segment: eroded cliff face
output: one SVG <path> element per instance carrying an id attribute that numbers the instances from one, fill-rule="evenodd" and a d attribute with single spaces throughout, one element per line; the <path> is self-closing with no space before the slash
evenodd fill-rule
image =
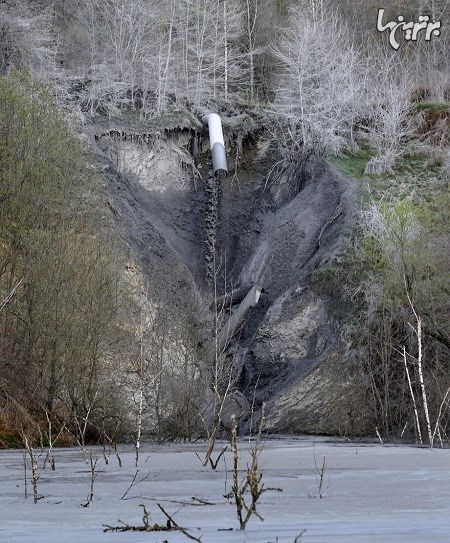
<path id="1" fill-rule="evenodd" d="M 259 408 L 265 402 L 268 429 L 275 432 L 358 433 L 361 422 L 357 414 L 361 388 L 358 369 L 352 365 L 352 353 L 345 325 L 333 314 L 331 300 L 315 291 L 311 283 L 311 274 L 338 259 L 347 245 L 356 221 L 357 196 L 354 184 L 345 178 L 323 158 L 312 153 L 299 156 L 296 164 L 282 169 L 270 135 L 255 123 L 243 137 L 235 121 L 224 119 L 224 127 L 228 136 L 230 175 L 221 182 L 218 200 L 218 225 L 214 225 L 218 285 L 221 290 L 259 283 L 264 290 L 258 305 L 251 310 L 244 325 L 229 346 L 238 366 L 238 389 Z M 164 302 L 176 304 L 183 299 L 212 300 L 212 284 L 207 272 L 208 195 L 206 190 L 208 171 L 208 143 L 206 133 L 197 125 L 178 130 L 168 130 L 156 137 L 126 133 L 116 130 L 96 130 L 97 145 L 105 161 L 105 179 L 111 207 L 124 237 L 150 283 L 150 295 L 157 300 L 164 292 Z"/>

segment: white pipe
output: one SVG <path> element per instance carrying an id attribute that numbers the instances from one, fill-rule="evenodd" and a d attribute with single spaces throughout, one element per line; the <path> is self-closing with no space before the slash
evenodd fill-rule
<path id="1" fill-rule="evenodd" d="M 216 175 L 220 173 L 228 174 L 228 169 L 223 134 L 222 125 L 220 116 L 214 113 L 206 115 L 202 118 L 202 122 L 208 125 L 213 166 L 213 170 Z"/>
<path id="2" fill-rule="evenodd" d="M 229 318 L 217 336 L 216 347 L 221 354 L 230 342 L 234 335 L 242 325 L 247 314 L 251 308 L 257 305 L 262 291 L 263 290 L 261 286 L 256 283 L 249 291 L 239 306 Z"/>

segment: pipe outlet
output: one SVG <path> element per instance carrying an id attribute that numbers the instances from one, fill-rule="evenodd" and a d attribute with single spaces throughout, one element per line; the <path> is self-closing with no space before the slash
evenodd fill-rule
<path id="1" fill-rule="evenodd" d="M 208 125 L 210 144 L 214 174 L 218 175 L 221 173 L 228 174 L 228 169 L 225 149 L 222 126 L 221 120 L 220 116 L 214 113 L 206 115 L 202 118 L 202 122 Z"/>

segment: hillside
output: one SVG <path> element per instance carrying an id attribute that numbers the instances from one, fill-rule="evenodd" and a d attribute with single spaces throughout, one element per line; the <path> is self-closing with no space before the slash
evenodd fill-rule
<path id="1" fill-rule="evenodd" d="M 0 444 L 5 447 L 60 438 L 66 444 L 133 440 L 138 451 L 142 437 L 163 440 L 207 438 L 212 451 L 235 413 L 241 431 L 251 433 L 265 408 L 265 428 L 271 432 L 366 436 L 434 444 L 448 442 L 450 376 L 448 304 L 450 88 L 448 33 L 443 31 L 414 41 L 402 35 L 396 51 L 385 32 L 377 31 L 378 5 L 357 6 L 345 1 L 204 0 L 194 3 L 178 0 L 36 1 L 0 2 L 1 107 L 0 180 L 0 352 L 4 362 L 0 376 Z M 202 118 L 213 111 L 221 116 L 228 162 L 228 176 L 212 173 L 209 134 Z M 414 1 L 400 13 L 396 2 L 386 2 L 384 17 L 415 21 L 422 14 L 446 27 L 448 3 L 436 0 L 426 8 Z"/>

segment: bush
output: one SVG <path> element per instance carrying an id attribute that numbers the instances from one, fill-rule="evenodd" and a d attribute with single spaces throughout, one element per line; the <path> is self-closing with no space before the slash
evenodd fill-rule
<path id="1" fill-rule="evenodd" d="M 118 282 L 117 256 L 114 252 L 108 232 L 109 226 L 101 211 L 100 184 L 89 165 L 90 161 L 78 138 L 72 131 L 46 88 L 17 73 L 12 78 L 0 77 L 0 300 L 5 300 L 13 294 L 0 313 L 1 338 L 0 347 L 3 363 L 0 374 L 4 387 L 14 397 L 23 399 L 34 412 L 45 410 L 51 413 L 58 402 L 65 404 L 70 412 L 81 415 L 97 394 L 104 342 L 115 318 Z"/>

